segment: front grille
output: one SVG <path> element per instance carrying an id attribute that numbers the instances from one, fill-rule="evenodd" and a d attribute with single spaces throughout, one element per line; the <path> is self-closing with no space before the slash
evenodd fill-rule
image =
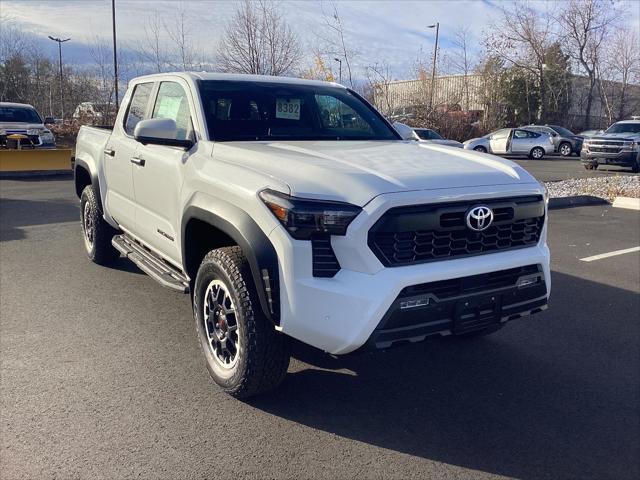
<path id="1" fill-rule="evenodd" d="M 370 230 L 368 240 L 369 246 L 380 261 L 386 266 L 401 266 L 532 246 L 538 243 L 544 223 L 544 203 L 541 196 L 526 196 L 483 201 L 472 201 L 390 208 Z M 494 211 L 494 220 L 489 228 L 481 232 L 472 231 L 465 225 L 465 216 L 469 209 L 478 205 L 487 205 Z"/>
<path id="2" fill-rule="evenodd" d="M 592 152 L 603 153 L 619 153 L 621 150 L 621 148 L 607 147 L 591 147 L 588 149 Z"/>
<path id="3" fill-rule="evenodd" d="M 320 277 L 331 278 L 337 274 L 341 267 L 335 255 L 331 245 L 330 236 L 314 236 L 311 241 L 312 245 L 312 271 L 314 277 Z"/>

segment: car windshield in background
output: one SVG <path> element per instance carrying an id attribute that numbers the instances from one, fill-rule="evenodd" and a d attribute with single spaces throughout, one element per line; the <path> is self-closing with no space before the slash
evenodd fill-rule
<path id="1" fill-rule="evenodd" d="M 576 135 L 573 132 L 566 128 L 564 127 L 551 125 L 553 126 L 549 127 L 554 130 L 559 134 L 564 137 L 571 137 Z"/>
<path id="2" fill-rule="evenodd" d="M 640 123 L 627 123 L 621 122 L 623 123 L 617 123 L 611 126 L 605 133 L 609 134 L 613 133 L 614 134 L 622 134 L 626 133 L 633 134 L 640 134 Z"/>
<path id="3" fill-rule="evenodd" d="M 204 81 L 199 82 L 202 100 L 211 139 L 219 141 L 267 140 L 398 140 L 398 136 L 375 111 L 351 92 L 342 88 L 278 83 L 239 81 Z"/>
<path id="4" fill-rule="evenodd" d="M 7 123 L 43 123 L 38 113 L 33 108 L 17 107 L 0 107 L 0 122 Z"/>
<path id="5" fill-rule="evenodd" d="M 439 134 L 434 131 L 427 129 L 415 129 L 416 134 L 423 140 L 441 140 L 443 139 Z"/>

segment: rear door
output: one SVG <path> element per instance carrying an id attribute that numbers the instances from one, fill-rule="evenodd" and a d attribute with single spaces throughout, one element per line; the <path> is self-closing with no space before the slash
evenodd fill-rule
<path id="1" fill-rule="evenodd" d="M 159 145 L 141 145 L 136 153 L 139 160 L 133 167 L 133 175 L 136 199 L 136 233 L 144 243 L 178 265 L 181 263 L 181 254 L 178 244 L 178 231 L 181 226 L 180 198 L 186 165 L 191 153 L 182 148 Z M 195 140 L 192 118 L 193 107 L 190 103 L 189 88 L 186 82 L 177 79 L 173 81 L 163 81 L 159 83 L 151 111 L 150 118 L 169 118 L 174 120 L 178 128 L 177 138 Z"/>
<path id="2" fill-rule="evenodd" d="M 531 149 L 531 136 L 535 134 L 531 133 L 531 135 L 527 130 L 516 129 L 513 131 L 513 135 L 511 143 L 511 152 L 515 154 L 528 154 Z"/>
<path id="3" fill-rule="evenodd" d="M 104 155 L 104 168 L 106 176 L 107 188 L 105 202 L 109 213 L 123 229 L 133 230 L 135 225 L 135 199 L 131 160 L 135 155 L 139 144 L 133 137 L 133 131 L 138 122 L 147 117 L 153 87 L 153 82 L 135 84 L 127 110 L 121 123 L 117 122 L 105 148 Z"/>

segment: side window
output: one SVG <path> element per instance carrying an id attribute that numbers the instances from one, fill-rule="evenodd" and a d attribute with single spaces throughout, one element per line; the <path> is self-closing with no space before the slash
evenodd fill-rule
<path id="1" fill-rule="evenodd" d="M 192 135 L 192 125 L 188 100 L 185 92 L 182 86 L 174 82 L 161 82 L 153 111 L 152 118 L 165 118 L 175 120 L 177 128 L 177 139 L 184 140 L 188 138 Z"/>
<path id="2" fill-rule="evenodd" d="M 327 95 L 320 95 L 316 94 L 315 97 L 320 116 L 320 122 L 323 129 L 337 130 L 341 131 L 346 135 L 370 135 L 374 133 L 370 125 L 351 107 L 335 97 Z"/>
<path id="3" fill-rule="evenodd" d="M 529 138 L 537 138 L 541 136 L 541 133 L 533 132 L 529 132 Z"/>
<path id="4" fill-rule="evenodd" d="M 516 130 L 514 133 L 514 137 L 517 138 L 529 138 L 529 132 L 522 130 Z"/>
<path id="5" fill-rule="evenodd" d="M 129 105 L 124 127 L 127 134 L 132 136 L 138 122 L 144 119 L 144 117 L 148 103 L 149 98 L 153 87 L 153 83 L 144 83 L 135 85 L 131 100 Z"/>

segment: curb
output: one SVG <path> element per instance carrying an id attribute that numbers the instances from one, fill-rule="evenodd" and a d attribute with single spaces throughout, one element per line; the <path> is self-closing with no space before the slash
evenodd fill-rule
<path id="1" fill-rule="evenodd" d="M 620 197 L 616 197 L 613 203 L 613 207 L 629 209 L 634 210 L 640 210 L 640 198 L 624 197 L 618 196 Z"/>
<path id="2" fill-rule="evenodd" d="M 577 195 L 579 196 L 562 197 L 550 198 L 548 207 L 550 210 L 576 207 L 580 206 L 599 205 L 609 204 L 609 202 L 604 198 L 586 195 Z"/>

